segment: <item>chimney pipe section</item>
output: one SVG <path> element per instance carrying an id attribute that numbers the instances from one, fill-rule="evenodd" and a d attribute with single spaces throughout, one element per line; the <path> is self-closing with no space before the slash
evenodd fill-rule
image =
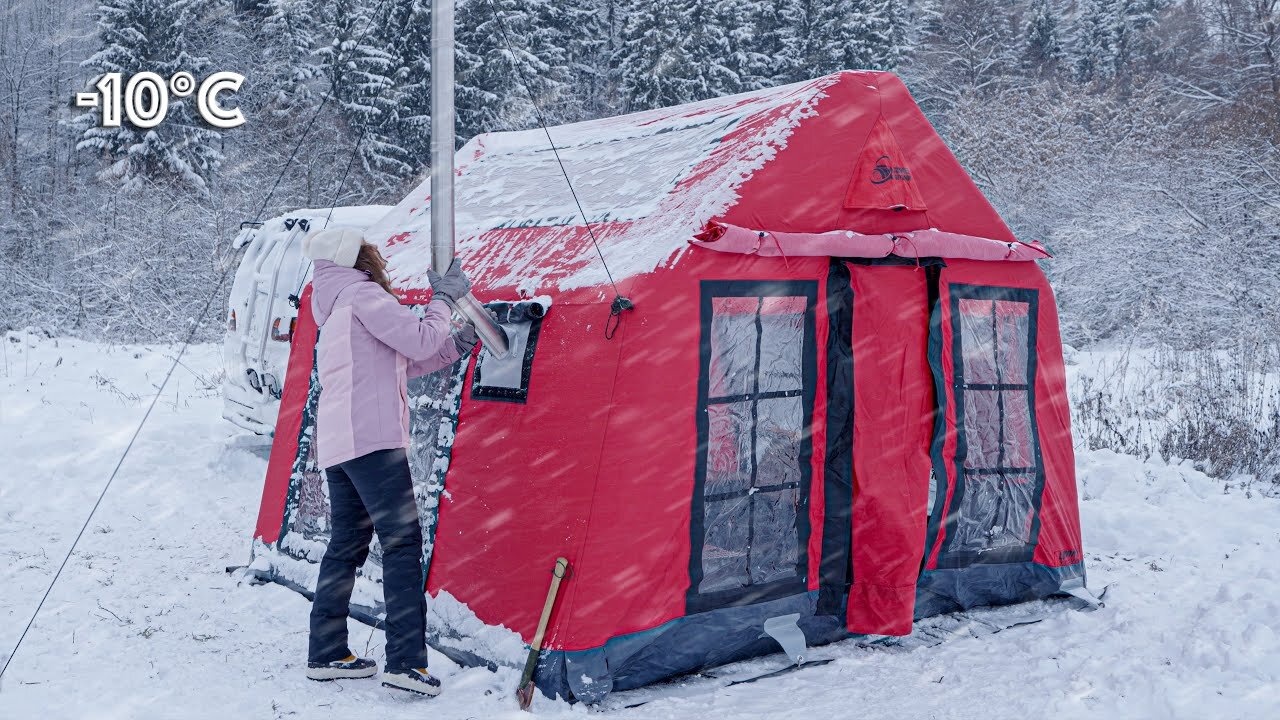
<path id="1" fill-rule="evenodd" d="M 431 244 L 433 270 L 442 274 L 448 270 L 455 257 L 454 196 L 455 119 L 454 78 L 455 54 L 454 31 L 454 0 L 432 0 L 431 89 L 432 134 L 431 141 Z M 505 330 L 491 318 L 488 311 L 469 293 L 457 301 L 455 309 L 474 325 L 487 351 L 496 357 L 505 357 L 509 352 L 509 343 Z"/>

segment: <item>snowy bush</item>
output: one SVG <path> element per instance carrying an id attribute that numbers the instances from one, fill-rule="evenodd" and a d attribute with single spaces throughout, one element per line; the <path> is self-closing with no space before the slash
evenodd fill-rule
<path id="1" fill-rule="evenodd" d="M 1108 449 L 1141 457 L 1158 457 L 1167 460 L 1190 460 L 1206 474 L 1239 482 L 1249 489 L 1269 494 L 1280 494 L 1280 341 L 1273 339 L 1268 343 L 1242 343 L 1230 350 L 1175 351 L 1126 349 L 1076 354 L 1069 371 L 1073 430 L 1077 445 L 1090 449 Z"/>

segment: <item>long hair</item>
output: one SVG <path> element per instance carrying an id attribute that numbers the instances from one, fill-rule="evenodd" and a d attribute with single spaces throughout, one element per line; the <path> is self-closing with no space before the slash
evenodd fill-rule
<path id="1" fill-rule="evenodd" d="M 367 274 L 371 280 L 380 286 L 390 294 L 394 295 L 386 270 L 387 263 L 376 246 L 365 242 L 360 248 L 354 268 Z"/>

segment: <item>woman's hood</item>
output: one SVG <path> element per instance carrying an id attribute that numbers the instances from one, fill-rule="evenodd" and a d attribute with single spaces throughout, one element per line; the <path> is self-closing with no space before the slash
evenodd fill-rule
<path id="1" fill-rule="evenodd" d="M 370 282 L 368 275 L 362 271 L 352 268 L 341 266 L 326 260 L 316 260 L 312 283 L 313 289 L 313 311 L 317 325 L 323 325 L 332 312 L 335 303 L 339 294 L 350 285 L 361 282 Z"/>

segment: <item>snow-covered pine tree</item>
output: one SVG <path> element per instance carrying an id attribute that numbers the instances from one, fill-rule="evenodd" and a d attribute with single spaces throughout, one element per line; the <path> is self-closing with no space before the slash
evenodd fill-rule
<path id="1" fill-rule="evenodd" d="M 547 122 L 554 123 L 579 115 L 581 98 L 573 92 L 575 73 L 571 66 L 570 47 L 585 28 L 575 27 L 574 23 L 592 15 L 581 3 L 570 0 L 522 0 L 523 19 L 517 16 L 518 25 L 507 27 L 520 62 L 525 83 Z M 511 119 L 522 127 L 530 125 L 535 119 L 526 93 L 520 93 L 518 111 Z"/>
<path id="2" fill-rule="evenodd" d="M 804 74 L 800 70 L 802 64 L 791 23 L 797 15 L 794 9 L 795 0 L 753 0 L 751 17 L 752 39 L 748 66 L 743 73 L 743 85 L 748 89 L 760 89 L 790 82 Z"/>
<path id="3" fill-rule="evenodd" d="M 785 22 L 786 30 L 777 39 L 784 52 L 779 70 L 780 79 L 795 82 L 847 69 L 891 70 L 897 67 L 906 52 L 909 21 L 904 0 L 787 0 L 779 5 L 778 12 Z"/>
<path id="4" fill-rule="evenodd" d="M 386 49 L 392 60 L 391 78 L 393 85 L 390 92 L 389 115 L 385 124 L 386 132 L 394 136 L 396 144 L 403 152 L 402 159 L 412 172 L 427 165 L 430 157 L 431 114 L 431 0 L 392 0 L 378 34 L 386 44 Z"/>
<path id="5" fill-rule="evenodd" d="M 463 0 L 456 9 L 455 51 L 455 79 L 456 129 L 460 140 L 482 132 L 504 129 L 505 103 L 513 94 L 519 92 L 519 85 L 510 66 L 501 54 L 502 38 L 487 6 L 488 0 Z"/>
<path id="6" fill-rule="evenodd" d="M 256 39 L 268 47 L 264 52 L 268 62 L 264 69 L 272 92 L 271 106 L 280 113 L 287 113 L 298 104 L 313 100 L 313 84 L 323 73 L 313 54 L 317 42 L 316 23 L 317 11 L 313 6 L 314 0 L 268 0 L 264 10 L 265 18 Z"/>
<path id="7" fill-rule="evenodd" d="M 1043 77 L 1052 76 L 1056 71 L 1062 52 L 1059 36 L 1059 17 L 1050 0 L 1033 0 L 1028 12 L 1029 18 L 1025 26 L 1022 53 L 1023 66 L 1029 73 Z"/>
<path id="8" fill-rule="evenodd" d="M 845 0 L 830 4 L 831 30 L 828 39 L 829 55 L 835 64 L 826 71 L 845 69 L 891 70 L 897 67 L 904 54 L 908 27 L 904 0 Z"/>
<path id="9" fill-rule="evenodd" d="M 882 34 L 886 40 L 886 49 L 880 57 L 878 69 L 895 70 L 912 54 L 912 21 L 911 10 L 908 4 L 911 0 L 881 0 L 882 9 L 879 14 L 885 24 Z"/>
<path id="10" fill-rule="evenodd" d="M 317 7 L 320 11 L 317 33 L 321 41 L 313 53 L 320 62 L 321 70 L 330 83 L 329 91 L 359 143 L 359 153 L 364 169 L 372 175 L 386 180 L 402 178 L 412 172 L 405 149 L 398 145 L 394 136 L 396 107 L 393 76 L 397 71 L 392 54 L 380 32 L 380 25 L 398 0 L 384 0 L 374 3 L 324 3 Z"/>
<path id="11" fill-rule="evenodd" d="M 1085 0 L 1071 39 L 1071 51 L 1076 78 L 1082 82 L 1108 82 L 1129 77 L 1145 68 L 1155 67 L 1161 49 L 1155 35 L 1157 16 L 1167 4 L 1167 0 Z"/>
<path id="12" fill-rule="evenodd" d="M 596 117 L 607 113 L 611 94 L 611 61 L 616 33 L 611 24 L 611 17 L 615 17 L 617 0 L 561 0 L 558 5 L 560 27 L 552 29 L 561 48 L 560 62 L 564 64 L 564 86 L 560 101 L 552 114 L 557 122 L 573 121 Z"/>
<path id="13" fill-rule="evenodd" d="M 687 84 L 679 74 L 681 70 L 681 34 L 687 30 L 678 0 L 627 0 L 628 19 L 623 31 L 618 62 L 623 108 L 630 111 L 648 109 L 678 104 L 688 99 Z"/>
<path id="14" fill-rule="evenodd" d="M 830 8 L 821 0 L 786 0 L 781 9 L 787 27 L 782 34 L 782 42 L 791 48 L 786 64 L 779 68 L 780 78 L 785 82 L 797 82 L 824 74 L 836 66 L 835 58 L 840 50 L 836 47 L 834 21 L 839 14 L 838 9 Z"/>
<path id="15" fill-rule="evenodd" d="M 1210 39 L 1210 31 L 1206 16 L 1196 0 L 1187 0 L 1170 7 L 1164 12 L 1152 34 L 1155 46 L 1159 48 L 1152 64 L 1175 83 L 1182 83 L 1189 87 L 1216 88 L 1209 93 L 1201 93 L 1198 100 L 1213 103 L 1215 99 L 1231 94 L 1224 86 L 1237 79 L 1214 68 L 1214 57 L 1219 51 Z M 1276 20 L 1280 21 L 1280 3 L 1276 3 Z M 1280 41 L 1280 22 L 1276 25 L 1278 32 L 1276 40 Z"/>
<path id="16" fill-rule="evenodd" d="M 1153 67 L 1159 50 L 1153 35 L 1159 13 L 1169 4 L 1169 0 L 1115 0 L 1115 15 L 1112 20 L 1114 75 L 1126 76 Z"/>
<path id="17" fill-rule="evenodd" d="M 968 95 L 993 92 L 1007 84 L 1019 65 L 1020 29 L 1013 28 L 1000 0 L 935 0 L 922 9 L 921 43 L 914 53 L 917 59 L 913 66 L 914 81 L 919 91 L 912 90 L 930 112 L 936 106 L 948 107 Z"/>
<path id="18" fill-rule="evenodd" d="M 566 89 L 569 72 L 564 46 L 563 16 L 554 0 L 466 0 L 458 6 L 456 38 L 456 92 L 458 132 L 460 141 L 482 132 L 528 127 L 535 122 L 534 101 L 545 111 L 554 111 Z"/>
<path id="19" fill-rule="evenodd" d="M 148 180 L 180 182 L 199 192 L 206 192 L 207 181 L 223 158 L 217 146 L 222 134 L 199 119 L 194 97 L 180 98 L 170 94 L 166 119 L 154 128 L 136 128 L 125 117 L 119 127 L 97 127 L 97 110 L 81 115 L 78 122 L 94 124 L 83 132 L 76 149 L 98 152 L 107 164 L 99 177 L 120 181 L 127 190 L 140 190 Z M 100 49 L 81 64 L 96 81 L 104 73 L 119 72 L 126 78 L 141 72 L 155 72 L 167 81 L 175 72 L 186 71 L 198 77 L 207 69 L 208 60 L 192 46 L 190 34 L 199 26 L 208 0 L 101 0 L 97 22 Z"/>
<path id="20" fill-rule="evenodd" d="M 1115 11 L 1115 0 L 1083 0 L 1080 13 L 1076 19 L 1069 46 L 1074 74 L 1077 80 L 1084 83 L 1109 80 L 1113 75 L 1115 67 L 1114 36 L 1112 30 Z"/>
<path id="21" fill-rule="evenodd" d="M 679 4 L 685 30 L 681 38 L 676 73 L 685 84 L 684 94 L 685 100 L 698 100 L 735 93 L 741 89 L 742 81 L 738 68 L 744 63 L 736 56 L 730 37 L 736 23 L 740 23 L 746 18 L 734 16 L 741 10 L 740 4 L 731 0 L 680 0 Z"/>
<path id="22" fill-rule="evenodd" d="M 757 0 L 718 0 L 715 11 L 726 38 L 727 49 L 722 63 L 736 78 L 733 88 L 734 92 L 748 91 L 774 85 L 770 60 L 760 50 L 756 22 L 760 15 L 761 5 Z"/>
<path id="23" fill-rule="evenodd" d="M 597 7 L 597 15 L 600 26 L 599 36 L 603 42 L 592 64 L 597 68 L 596 81 L 599 85 L 584 94 L 587 98 L 586 111 L 588 117 L 598 117 L 612 113 L 621 107 L 622 102 L 619 96 L 621 84 L 621 72 L 618 64 L 621 58 L 622 33 L 627 20 L 626 12 L 629 0 L 591 0 Z"/>
<path id="24" fill-rule="evenodd" d="M 867 38 L 862 37 L 867 31 L 860 21 L 862 13 L 855 13 L 855 6 L 865 4 L 866 0 L 829 0 L 820 7 L 817 17 L 817 54 L 815 58 L 816 64 L 812 69 L 812 75 L 824 75 L 847 67 L 847 63 L 854 57 L 861 55 L 861 45 Z"/>

